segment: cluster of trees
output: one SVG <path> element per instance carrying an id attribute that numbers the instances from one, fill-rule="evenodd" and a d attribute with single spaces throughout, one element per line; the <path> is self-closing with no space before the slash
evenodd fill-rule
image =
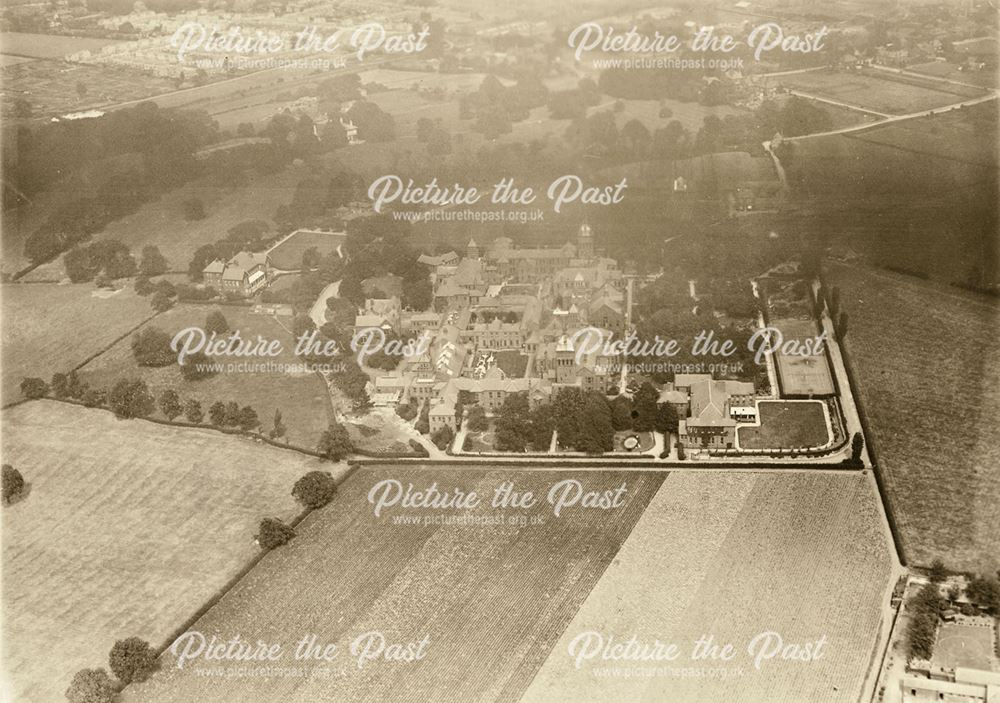
<path id="1" fill-rule="evenodd" d="M 393 274 L 402 278 L 401 301 L 404 307 L 416 310 L 426 310 L 433 303 L 433 289 L 430 281 L 428 268 L 417 261 L 418 253 L 409 243 L 411 231 L 408 223 L 394 220 L 390 217 L 357 218 L 350 223 L 343 248 L 349 264 L 344 271 L 339 290 L 339 296 L 360 307 L 366 298 L 362 282 L 367 278 Z"/>
<path id="2" fill-rule="evenodd" d="M 517 79 L 514 85 L 505 87 L 495 75 L 487 75 L 476 92 L 465 95 L 461 98 L 459 107 L 461 119 L 475 119 L 473 129 L 481 133 L 489 140 L 512 131 L 512 123 L 527 119 L 531 109 L 545 105 L 549 97 L 548 89 L 536 74 L 526 72 Z"/>
<path id="3" fill-rule="evenodd" d="M 909 658 L 929 659 L 932 655 L 936 637 L 938 622 L 943 609 L 943 602 L 939 594 L 939 587 L 937 582 L 933 581 L 924 585 L 910 601 L 907 608 L 910 613 L 910 619 L 907 628 Z"/>
<path id="4" fill-rule="evenodd" d="M 70 703 L 112 703 L 122 687 L 130 683 L 144 681 L 156 668 L 156 653 L 148 642 L 137 637 L 130 637 L 115 642 L 109 653 L 109 666 L 117 681 L 104 668 L 84 669 L 75 674 L 65 694 Z"/>
<path id="5" fill-rule="evenodd" d="M 629 430 L 642 431 L 676 432 L 678 419 L 672 406 L 658 404 L 659 391 L 648 381 L 640 386 L 631 399 L 621 395 L 610 401 L 603 393 L 595 391 L 587 392 L 575 387 L 560 388 L 549 403 L 541 403 L 531 410 L 526 394 L 513 394 L 508 396 L 498 412 L 495 425 L 496 433 L 496 448 L 501 451 L 523 452 L 528 449 L 545 452 L 550 446 L 553 431 L 557 431 L 559 445 L 567 449 L 591 453 L 600 453 L 614 450 L 614 432 Z M 470 411 L 470 430 L 473 419 Z"/>
<path id="6" fill-rule="evenodd" d="M 204 111 L 161 110 L 153 103 L 143 103 L 133 108 L 114 111 L 98 119 L 41 123 L 20 128 L 16 135 L 17 148 L 8 150 L 13 156 L 4 158 L 5 176 L 23 197 L 33 197 L 55 186 L 58 180 L 89 167 L 96 174 L 91 194 L 69 201 L 58 208 L 25 241 L 25 254 L 34 264 L 46 261 L 102 230 L 108 223 L 133 212 L 150 199 L 197 176 L 202 168 L 193 156 L 197 149 L 220 138 L 217 127 Z"/>
<path id="7" fill-rule="evenodd" d="M 73 283 L 78 283 L 94 280 L 100 274 L 102 281 L 134 276 L 137 272 L 138 267 L 127 246 L 118 239 L 98 240 L 88 245 L 76 246 L 68 251 L 64 257 L 64 264 L 67 275 Z"/>

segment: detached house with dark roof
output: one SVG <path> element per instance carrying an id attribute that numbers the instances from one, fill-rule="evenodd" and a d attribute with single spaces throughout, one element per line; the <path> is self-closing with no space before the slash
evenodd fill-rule
<path id="1" fill-rule="evenodd" d="M 267 272 L 270 264 L 268 256 L 264 253 L 240 252 L 227 261 L 216 259 L 203 269 L 203 278 L 206 285 L 214 288 L 222 293 L 233 293 L 246 297 L 251 296 L 268 285 Z"/>
<path id="2" fill-rule="evenodd" d="M 678 429 L 679 441 L 687 448 L 725 449 L 734 447 L 737 422 L 752 421 L 751 413 L 755 416 L 754 387 L 752 383 L 727 380 L 715 380 L 708 374 L 676 374 L 674 384 L 674 397 L 665 399 L 677 407 L 679 398 L 687 394 L 687 417 L 679 421 Z"/>

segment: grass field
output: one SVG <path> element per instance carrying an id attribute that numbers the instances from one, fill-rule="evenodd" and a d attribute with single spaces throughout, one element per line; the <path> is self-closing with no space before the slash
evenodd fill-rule
<path id="1" fill-rule="evenodd" d="M 293 541 L 269 555 L 191 629 L 210 635 L 283 643 L 287 652 L 306 635 L 316 632 L 323 643 L 339 643 L 342 655 L 332 663 L 333 676 L 224 677 L 195 674 L 195 668 L 215 669 L 220 662 L 191 662 L 179 670 L 171 653 L 162 657 L 163 669 L 147 682 L 127 689 L 122 703 L 204 702 L 241 700 L 272 701 L 476 701 L 517 700 L 558 637 L 628 535 L 664 475 L 601 471 L 578 476 L 588 490 L 613 490 L 625 481 L 628 490 L 624 507 L 606 511 L 568 508 L 557 519 L 547 503 L 527 511 L 507 509 L 503 515 L 544 516 L 544 525 L 423 525 L 423 518 L 462 514 L 463 510 L 391 509 L 376 519 L 365 496 L 376 482 L 389 477 L 425 489 L 436 481 L 440 490 L 474 490 L 487 497 L 505 480 L 540 496 L 568 474 L 556 472 L 514 472 L 455 469 L 387 468 L 355 472 L 332 503 L 302 522 Z M 346 647 L 358 633 L 379 629 L 390 641 L 412 641 L 430 637 L 424 660 L 409 663 L 376 661 L 359 670 Z M 290 652 L 278 665 L 311 669 L 310 663 L 295 663 Z M 499 513 L 485 504 L 470 512 L 491 518 Z M 393 524 L 396 515 L 415 517 L 419 524 Z"/>
<path id="2" fill-rule="evenodd" d="M 314 449 L 322 431 L 328 427 L 328 395 L 326 385 L 314 372 L 292 372 L 281 369 L 246 370 L 236 367 L 231 371 L 223 371 L 210 378 L 194 381 L 184 380 L 176 364 L 159 368 L 139 367 L 132 356 L 130 336 L 80 370 L 80 379 L 96 387 L 109 387 L 122 378 L 142 378 L 156 396 L 166 388 L 174 388 L 183 399 L 194 398 L 201 402 L 207 418 L 208 407 L 215 401 L 237 401 L 241 406 L 250 405 L 256 410 L 264 433 L 271 428 L 275 409 L 281 411 L 289 443 Z M 267 340 L 280 339 L 284 351 L 279 357 L 251 358 L 224 357 L 216 361 L 238 363 L 262 363 L 299 364 L 293 353 L 296 340 L 274 317 L 250 314 L 246 308 L 231 306 L 220 307 L 231 329 L 238 329 L 243 339 L 255 340 L 259 334 Z M 172 336 L 191 326 L 202 327 L 209 312 L 218 308 L 202 305 L 180 305 L 160 316 L 150 324 Z"/>
<path id="3" fill-rule="evenodd" d="M 19 384 L 24 376 L 36 376 L 48 381 L 55 372 L 65 373 L 154 314 L 147 299 L 141 298 L 129 288 L 109 297 L 100 297 L 94 285 L 20 284 L 5 284 L 0 289 L 0 310 L 2 314 L 2 397 L 4 404 L 21 398 Z"/>
<path id="4" fill-rule="evenodd" d="M 852 323 L 845 344 L 857 377 L 860 402 L 872 425 L 878 461 L 885 476 L 909 559 L 916 564 L 930 564 L 935 557 L 942 557 L 951 569 L 987 572 L 1000 568 L 1000 527 L 995 506 L 1000 505 L 1000 419 L 1000 350 L 996 343 L 1000 329 L 1000 306 L 988 298 L 962 293 L 952 288 L 891 273 L 836 265 L 829 267 L 830 283 L 838 286 Z"/>
<path id="5" fill-rule="evenodd" d="M 857 701 L 868 671 L 890 579 L 890 554 L 871 478 L 858 475 L 770 474 L 715 472 L 673 472 L 667 477 L 617 555 L 553 649 L 522 700 L 526 703 L 585 701 L 682 701 L 686 703 L 806 701 L 813 703 Z M 640 643 L 675 643 L 681 655 L 674 661 L 583 660 L 578 670 L 568 652 L 571 641 L 588 630 L 623 643 L 635 634 Z M 804 643 L 826 637 L 823 657 L 811 662 L 767 660 L 756 670 L 747 643 L 767 630 L 779 633 L 785 643 Z M 732 643 L 736 653 L 733 661 L 691 660 L 692 643 L 704 635 L 712 635 L 716 644 Z M 709 673 L 684 677 L 684 669 L 705 668 Z M 652 675 L 630 674 L 634 667 L 654 671 Z"/>
<path id="6" fill-rule="evenodd" d="M 206 430 L 182 430 L 140 421 L 118 421 L 109 413 L 50 401 L 35 401 L 3 413 L 4 461 L 20 469 L 30 487 L 26 498 L 3 509 L 4 668 L 12 688 L 10 701 L 59 701 L 74 673 L 81 668 L 107 666 L 107 654 L 115 640 L 138 635 L 156 647 L 210 599 L 258 551 L 252 540 L 258 520 L 267 514 L 289 520 L 300 512 L 289 492 L 298 477 L 315 468 L 340 472 L 342 467 Z"/>
<path id="7" fill-rule="evenodd" d="M 862 108 L 892 115 L 910 113 L 940 107 L 982 94 L 979 89 L 917 78 L 890 77 L 879 72 L 857 71 L 821 70 L 779 76 L 773 79 L 788 89 Z"/>
<path id="8" fill-rule="evenodd" d="M 932 658 L 933 665 L 951 669 L 958 667 L 981 669 L 990 671 L 995 658 L 993 651 L 994 628 L 990 627 L 952 623 L 942 623 L 939 628 Z"/>
<path id="9" fill-rule="evenodd" d="M 741 448 L 761 449 L 810 448 L 824 446 L 830 439 L 821 402 L 799 401 L 782 402 L 760 401 L 758 405 L 760 427 L 738 427 L 739 443 Z"/>

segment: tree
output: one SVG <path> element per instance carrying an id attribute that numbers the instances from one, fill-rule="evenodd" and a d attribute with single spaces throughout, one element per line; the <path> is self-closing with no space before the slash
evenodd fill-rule
<path id="1" fill-rule="evenodd" d="M 678 434 L 679 419 L 676 407 L 669 403 L 663 403 L 658 409 L 655 429 L 664 434 L 669 433 Z"/>
<path id="2" fill-rule="evenodd" d="M 237 425 L 243 430 L 249 432 L 259 427 L 260 421 L 256 412 L 251 406 L 244 406 L 239 412 Z"/>
<path id="3" fill-rule="evenodd" d="M 130 418 L 145 417 L 152 413 L 155 407 L 153 398 L 145 382 L 138 379 L 122 379 L 117 382 L 110 392 L 108 399 L 109 408 L 118 416 L 124 418 Z"/>
<path id="4" fill-rule="evenodd" d="M 300 478 L 295 484 L 292 490 L 293 497 L 302 505 L 307 508 L 316 509 L 324 506 L 331 501 L 337 490 L 337 485 L 335 480 L 329 472 L 317 471 L 311 471 Z"/>
<path id="5" fill-rule="evenodd" d="M 67 396 L 76 399 L 82 398 L 88 387 L 79 380 L 76 370 L 72 370 L 68 375 L 67 380 Z"/>
<path id="6" fill-rule="evenodd" d="M 26 398 L 31 399 L 44 398 L 49 392 L 49 386 L 45 381 L 39 378 L 32 377 L 28 377 L 23 379 L 20 385 L 21 392 Z"/>
<path id="7" fill-rule="evenodd" d="M 109 654 L 109 667 L 116 677 L 124 684 L 145 680 L 154 668 L 156 660 L 156 655 L 149 643 L 137 637 L 130 637 L 124 640 L 116 641 Z"/>
<path id="8" fill-rule="evenodd" d="M 75 674 L 65 694 L 70 703 L 112 703 L 117 693 L 117 688 L 112 678 L 104 668 L 98 669 L 84 669 Z"/>
<path id="9" fill-rule="evenodd" d="M 195 221 L 205 219 L 206 215 L 204 204 L 200 198 L 193 197 L 185 200 L 182 204 L 184 217 L 186 221 Z"/>
<path id="10" fill-rule="evenodd" d="M 420 434 L 426 434 L 430 431 L 429 426 L 429 401 L 425 401 L 421 409 L 419 417 L 414 427 Z"/>
<path id="11" fill-rule="evenodd" d="M 484 408 L 477 404 L 471 408 L 467 414 L 467 426 L 470 431 L 477 432 L 483 432 L 489 429 L 489 423 Z"/>
<path id="12" fill-rule="evenodd" d="M 446 424 L 438 428 L 431 436 L 431 440 L 440 450 L 446 450 L 454 439 L 454 432 L 450 426 Z"/>
<path id="13" fill-rule="evenodd" d="M 280 438 L 285 436 L 287 429 L 283 422 L 280 409 L 276 409 L 273 420 L 273 426 L 269 433 L 269 437 L 272 439 Z"/>
<path id="14" fill-rule="evenodd" d="M 182 408 L 178 394 L 172 389 L 166 389 L 160 395 L 158 401 L 158 406 L 161 412 L 167 419 L 171 421 L 182 413 Z"/>
<path id="15" fill-rule="evenodd" d="M 496 436 L 496 448 L 501 451 L 524 452 L 531 437 L 530 411 L 528 399 L 526 393 L 514 393 L 507 395 L 498 413 L 495 424 Z"/>
<path id="16" fill-rule="evenodd" d="M 166 273 L 168 269 L 168 264 L 158 247 L 150 245 L 143 247 L 141 254 L 139 266 L 139 270 L 142 275 L 148 277 L 154 277 Z"/>
<path id="17" fill-rule="evenodd" d="M 322 454 L 327 458 L 338 462 L 355 449 L 348 432 L 346 428 L 342 425 L 334 421 L 330 425 L 322 434 L 317 449 Z"/>
<path id="18" fill-rule="evenodd" d="M 620 395 L 610 402 L 610 406 L 612 411 L 612 423 L 614 431 L 621 431 L 628 430 L 632 425 L 632 415 L 631 417 L 632 404 L 628 398 Z"/>
<path id="19" fill-rule="evenodd" d="M 144 297 L 154 292 L 155 288 L 148 277 L 141 275 L 136 278 L 134 285 L 134 289 L 137 294 Z"/>
<path id="20" fill-rule="evenodd" d="M 221 427 L 225 424 L 226 416 L 226 405 L 221 401 L 217 401 L 210 406 L 209 413 L 210 421 L 212 425 Z"/>
<path id="21" fill-rule="evenodd" d="M 154 311 L 161 313 L 166 311 L 173 307 L 174 301 L 172 297 L 163 290 L 158 290 L 151 298 L 150 303 Z"/>
<path id="22" fill-rule="evenodd" d="M 293 528 L 284 524 L 281 520 L 274 518 L 265 518 L 260 522 L 258 534 L 254 537 L 262 549 L 266 550 L 270 550 L 285 544 L 296 535 Z"/>
<path id="23" fill-rule="evenodd" d="M 860 462 L 863 449 L 864 449 L 864 440 L 863 435 L 859 432 L 854 434 L 852 441 L 852 450 L 851 461 L 856 464 Z"/>
<path id="24" fill-rule="evenodd" d="M 188 268 L 188 276 L 193 281 L 198 282 L 203 280 L 203 272 L 207 265 L 216 259 L 221 258 L 221 254 L 214 244 L 207 244 L 196 249 Z"/>
<path id="25" fill-rule="evenodd" d="M 932 563 L 928 573 L 931 583 L 939 584 L 945 581 L 948 575 L 948 572 L 943 562 L 940 558 L 935 558 Z"/>
<path id="26" fill-rule="evenodd" d="M 25 484 L 22 474 L 10 464 L 2 464 L 2 502 L 9 503 L 12 499 L 21 495 Z"/>
<path id="27" fill-rule="evenodd" d="M 176 354 L 171 348 L 171 336 L 164 331 L 155 327 L 147 327 L 132 337 L 131 348 L 134 357 L 139 366 L 148 367 L 161 367 L 169 365 L 175 362 L 177 358 Z"/>
<path id="28" fill-rule="evenodd" d="M 1000 614 L 1000 582 L 996 577 L 982 576 L 975 576 L 969 583 L 966 589 L 966 594 L 970 601 L 995 614 Z"/>
<path id="29" fill-rule="evenodd" d="M 81 397 L 81 401 L 85 407 L 91 408 L 102 407 L 105 403 L 107 399 L 107 392 L 103 389 L 88 388 L 88 389 L 84 391 Z"/>
<path id="30" fill-rule="evenodd" d="M 843 340 L 846 336 L 848 328 L 848 313 L 842 311 L 837 319 L 837 323 L 835 327 L 835 332 L 838 339 Z"/>
<path id="31" fill-rule="evenodd" d="M 200 424 L 203 420 L 204 416 L 201 404 L 197 400 L 189 399 L 185 402 L 184 409 L 184 414 L 187 421 L 196 424 Z"/>
<path id="32" fill-rule="evenodd" d="M 633 398 L 632 405 L 632 429 L 642 432 L 648 432 L 654 429 L 658 413 L 657 405 L 659 394 L 655 386 L 648 381 L 643 383 Z"/>
<path id="33" fill-rule="evenodd" d="M 184 358 L 184 364 L 180 366 L 180 371 L 183 378 L 190 381 L 200 380 L 214 376 L 217 372 L 213 369 L 211 360 L 202 352 L 196 352 Z"/>
<path id="34" fill-rule="evenodd" d="M 610 451 L 614 448 L 614 433 L 611 417 L 611 410 L 606 399 L 601 393 L 591 392 L 584 397 L 584 406 L 578 420 L 578 433 L 575 448 L 590 453 L 598 453 Z"/>
<path id="35" fill-rule="evenodd" d="M 57 398 L 65 398 L 68 394 L 68 379 L 65 373 L 55 373 L 52 377 L 50 385 L 52 394 Z"/>
<path id="36" fill-rule="evenodd" d="M 229 325 L 226 319 L 220 310 L 214 310 L 206 317 L 205 327 L 205 331 L 209 333 L 216 332 L 214 333 L 223 334 L 229 330 Z"/>
<path id="37" fill-rule="evenodd" d="M 233 401 L 230 401 L 225 404 L 225 412 L 224 425 L 236 427 L 240 424 L 241 414 L 241 410 L 237 402 Z"/>

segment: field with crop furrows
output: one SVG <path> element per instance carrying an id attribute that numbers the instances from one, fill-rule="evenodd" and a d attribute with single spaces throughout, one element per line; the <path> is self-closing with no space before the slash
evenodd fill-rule
<path id="1" fill-rule="evenodd" d="M 856 702 L 866 678 L 888 594 L 891 566 L 889 538 L 883 528 L 871 475 L 831 473 L 672 472 L 667 478 L 615 558 L 559 640 L 522 700 L 527 703 L 550 703 L 558 701 L 677 701 L 685 703 L 771 703 L 775 701 Z M 578 669 L 568 650 L 574 639 L 588 631 L 622 643 L 634 635 L 640 643 L 676 643 L 680 655 L 674 661 L 640 662 L 583 658 Z M 821 657 L 813 661 L 783 661 L 778 657 L 761 660 L 759 670 L 747 647 L 758 634 L 770 631 L 781 636 L 783 645 L 815 643 L 825 636 Z M 691 660 L 693 642 L 705 635 L 711 635 L 717 645 L 732 644 L 735 652 L 731 661 Z"/>
<path id="2" fill-rule="evenodd" d="M 1000 448 L 1000 350 L 995 342 L 1000 334 L 1000 304 L 989 298 L 893 273 L 831 265 L 828 282 L 839 287 L 850 324 L 845 344 L 859 384 L 860 401 L 874 431 L 876 455 L 886 478 L 909 560 L 917 564 L 929 564 L 937 556 L 957 570 L 992 571 L 1000 567 Z"/>

